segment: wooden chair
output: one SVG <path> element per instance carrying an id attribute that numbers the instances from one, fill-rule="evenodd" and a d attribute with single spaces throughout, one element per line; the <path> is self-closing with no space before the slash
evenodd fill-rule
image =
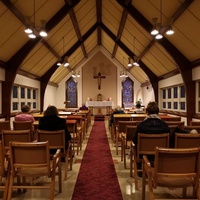
<path id="1" fill-rule="evenodd" d="M 190 132 L 192 130 L 196 130 L 198 134 L 199 132 L 200 134 L 200 126 L 183 126 L 183 130 L 186 130 Z"/>
<path id="2" fill-rule="evenodd" d="M 168 121 L 181 121 L 181 117 L 177 116 L 175 117 L 170 117 Z"/>
<path id="3" fill-rule="evenodd" d="M 71 138 L 71 140 L 73 155 L 75 151 L 75 147 L 76 149 L 77 155 L 79 154 L 80 144 L 80 135 L 77 129 L 77 120 L 68 119 L 66 120 L 68 131 L 70 132 L 72 140 Z"/>
<path id="4" fill-rule="evenodd" d="M 2 140 L 3 146 L 5 153 L 6 154 L 9 149 L 9 142 L 11 141 L 28 142 L 32 142 L 32 138 L 31 135 L 30 130 L 3 130 L 2 133 Z"/>
<path id="5" fill-rule="evenodd" d="M 36 140 L 39 142 L 49 141 L 49 149 L 55 149 L 53 150 L 61 149 L 61 157 L 65 158 L 65 173 L 64 180 L 67 180 L 68 170 L 69 162 L 70 164 L 70 170 L 72 170 L 73 157 L 72 154 L 71 143 L 69 143 L 67 150 L 66 148 L 65 135 L 65 131 L 63 130 L 51 131 L 41 130 L 37 130 L 36 133 Z"/>
<path id="6" fill-rule="evenodd" d="M 113 117 L 113 123 L 111 129 L 111 136 L 114 143 L 116 142 L 116 133 L 118 130 L 118 122 L 121 121 L 131 121 L 131 115 L 121 114 L 114 114 Z"/>
<path id="7" fill-rule="evenodd" d="M 154 200 L 154 191 L 157 187 L 176 188 L 183 188 L 182 194 L 182 198 L 186 198 L 186 188 L 191 186 L 193 189 L 193 193 L 192 198 L 197 198 L 197 194 L 199 186 L 199 175 L 200 153 L 200 149 L 196 147 L 197 148 L 182 148 L 184 149 L 163 148 L 155 147 L 155 158 L 154 167 L 151 166 L 151 164 L 145 155 L 143 157 L 143 167 L 142 190 L 142 200 L 145 200 L 146 180 L 147 177 L 149 191 L 148 192 L 149 196 L 149 200 Z"/>
<path id="8" fill-rule="evenodd" d="M 7 196 L 8 192 L 9 184 L 10 166 L 9 160 L 6 160 L 5 157 L 3 147 L 2 141 L 0 141 L 0 180 L 1 184 L 0 185 L 0 189 L 4 191 L 3 194 L 3 200 L 7 200 Z"/>
<path id="9" fill-rule="evenodd" d="M 10 121 L 0 121 L 0 132 L 1 134 L 2 130 L 11 130 Z"/>
<path id="10" fill-rule="evenodd" d="M 142 164 L 142 158 L 143 155 L 154 156 L 155 154 L 155 148 L 156 146 L 160 147 L 164 147 L 168 148 L 169 146 L 169 133 L 155 134 L 148 134 L 138 133 L 138 143 L 136 148 L 134 143 L 132 143 L 131 147 L 130 166 L 130 176 L 132 176 L 133 167 L 134 165 L 134 173 L 135 185 L 135 189 L 138 190 L 138 172 L 142 172 L 142 165 L 141 166 L 141 168 L 138 168 L 138 164 L 141 164 Z"/>
<path id="11" fill-rule="evenodd" d="M 55 182 L 55 178 L 58 174 L 59 192 L 60 193 L 62 192 L 61 171 L 61 154 L 59 149 L 50 161 L 49 145 L 49 141 L 43 142 L 16 142 L 14 141 L 9 143 L 11 170 L 10 181 L 9 185 L 8 200 L 10 200 L 12 196 L 13 189 L 50 189 L 50 200 L 54 200 Z M 46 177 L 51 180 L 49 184 L 41 184 L 43 183 L 37 184 L 33 184 L 32 178 L 29 184 L 26 178 L 31 178 Z M 18 177 L 23 178 L 23 182 L 20 182 L 20 184 L 13 182 Z M 45 179 L 45 183 L 48 181 Z"/>
<path id="12" fill-rule="evenodd" d="M 128 125 L 126 126 L 126 130 L 125 134 L 122 135 L 122 148 L 123 156 L 124 166 L 125 170 L 127 168 L 126 163 L 126 157 L 127 155 L 126 150 L 128 149 L 130 152 L 131 144 L 132 143 L 137 127 L 137 126 Z"/>
<path id="13" fill-rule="evenodd" d="M 118 121 L 118 130 L 116 132 L 116 144 L 115 142 L 116 150 L 116 155 L 118 155 L 118 152 L 119 142 L 121 145 L 122 148 L 122 135 L 126 134 L 126 126 L 128 125 L 132 126 L 136 126 L 136 121 Z M 121 161 L 123 161 L 123 150 L 121 150 Z"/>
<path id="14" fill-rule="evenodd" d="M 184 125 L 184 121 L 164 121 L 169 125 L 167 126 L 171 125 L 175 125 L 179 128 L 182 129 Z"/>
<path id="15" fill-rule="evenodd" d="M 77 124 L 77 131 L 79 136 L 80 142 L 80 150 L 82 150 L 83 137 L 84 131 L 83 133 L 84 129 L 84 125 L 83 120 L 81 115 L 71 115 L 67 117 L 67 120 L 76 120 Z"/>
<path id="16" fill-rule="evenodd" d="M 193 126 L 200 126 L 200 121 L 190 121 L 190 124 L 188 125 Z"/>
<path id="17" fill-rule="evenodd" d="M 32 137 L 32 141 L 34 138 L 34 131 L 33 122 L 29 121 L 13 121 L 13 129 L 16 130 L 30 130 Z"/>
<path id="18" fill-rule="evenodd" d="M 175 148 L 185 148 L 200 147 L 200 134 L 196 134 L 188 133 L 190 134 L 175 133 Z"/>

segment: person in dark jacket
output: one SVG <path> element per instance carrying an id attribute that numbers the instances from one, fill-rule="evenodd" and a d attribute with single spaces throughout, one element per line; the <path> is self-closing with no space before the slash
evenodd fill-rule
<path id="1" fill-rule="evenodd" d="M 135 137 L 132 139 L 136 147 L 137 145 L 137 141 L 138 133 L 152 134 L 156 134 L 169 133 L 170 135 L 170 130 L 167 124 L 161 119 L 160 118 L 158 114 L 159 112 L 159 108 L 156 102 L 149 102 L 146 109 L 147 116 L 143 121 L 138 124 L 135 134 Z M 152 156 L 148 155 L 148 159 L 151 161 L 155 160 L 154 159 L 154 156 Z M 140 170 L 141 168 L 141 163 L 138 163 L 137 166 Z M 140 177 L 143 175 L 139 171 L 138 176 Z M 136 148 L 137 150 L 137 147 Z"/>
<path id="2" fill-rule="evenodd" d="M 159 108 L 156 102 L 149 102 L 146 109 L 147 116 L 143 121 L 138 124 L 136 131 L 134 139 L 133 137 L 133 141 L 137 146 L 137 141 L 138 133 L 155 134 L 170 133 L 170 130 L 167 124 L 161 119 L 160 118 L 158 114 L 159 112 Z"/>
<path id="3" fill-rule="evenodd" d="M 82 106 L 78 109 L 81 110 L 88 110 L 88 107 L 84 104 L 86 103 L 82 103 Z"/>
<path id="4" fill-rule="evenodd" d="M 59 117 L 58 115 L 58 111 L 56 107 L 51 105 L 52 106 L 48 106 L 46 110 L 44 112 L 44 117 L 40 118 L 38 129 L 41 130 L 53 131 L 60 130 L 65 130 L 65 136 L 66 150 L 68 146 L 68 142 L 71 140 L 71 136 L 67 128 L 66 121 L 65 119 Z"/>

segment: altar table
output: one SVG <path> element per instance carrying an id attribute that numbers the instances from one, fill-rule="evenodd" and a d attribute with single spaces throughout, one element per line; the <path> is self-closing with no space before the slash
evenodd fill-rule
<path id="1" fill-rule="evenodd" d="M 108 114 L 110 109 L 114 106 L 114 102 L 112 101 L 86 101 L 86 106 L 89 108 L 91 108 L 92 115 L 93 113 L 93 108 L 106 108 L 106 114 Z"/>

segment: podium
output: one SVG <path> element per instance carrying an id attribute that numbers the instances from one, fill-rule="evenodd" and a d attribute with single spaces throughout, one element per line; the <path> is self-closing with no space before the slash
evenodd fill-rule
<path id="1" fill-rule="evenodd" d="M 65 108 L 69 108 L 69 105 L 70 101 L 65 101 L 64 104 L 65 104 Z"/>

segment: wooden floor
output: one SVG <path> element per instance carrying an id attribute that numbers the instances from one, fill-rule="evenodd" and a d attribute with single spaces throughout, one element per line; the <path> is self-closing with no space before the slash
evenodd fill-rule
<path id="1" fill-rule="evenodd" d="M 135 192 L 134 185 L 134 180 L 133 178 L 129 176 L 129 169 L 124 169 L 123 162 L 120 161 L 121 159 L 120 155 L 116 156 L 115 146 L 113 144 L 110 138 L 110 135 L 108 129 L 108 124 L 106 120 L 106 122 L 107 134 L 110 142 L 111 154 L 112 152 L 113 159 L 118 177 L 119 182 L 124 200 L 141 200 L 141 185 L 142 183 L 140 178 L 139 181 L 139 190 Z M 68 172 L 68 177 L 67 181 L 63 181 L 63 191 L 60 195 L 56 190 L 55 195 L 55 200 L 71 200 L 71 195 L 72 197 L 74 187 L 77 177 L 79 169 L 81 164 L 81 160 L 87 143 L 87 139 L 89 136 L 90 131 L 92 126 L 90 126 L 86 139 L 84 140 L 83 149 L 79 154 L 75 156 L 75 160 L 73 166 L 73 170 Z M 13 192 L 13 196 L 12 200 L 45 200 L 49 199 L 49 194 L 47 190 L 29 190 L 25 193 L 18 194 L 17 192 Z M 170 189 L 164 188 L 160 188 L 155 191 L 155 195 L 156 199 L 164 199 L 162 200 L 171 199 L 177 199 L 177 198 L 181 199 L 180 197 L 181 191 L 179 190 Z M 2 191 L 0 191 L 0 200 L 2 197 Z M 148 200 L 148 191 L 146 195 L 146 200 Z M 192 191 L 188 190 L 188 194 Z M 36 180 L 40 182 L 40 179 Z M 58 189 L 57 184 L 56 187 Z M 94 123 L 94 121 L 91 122 Z M 127 166 L 129 166 L 128 163 Z"/>

